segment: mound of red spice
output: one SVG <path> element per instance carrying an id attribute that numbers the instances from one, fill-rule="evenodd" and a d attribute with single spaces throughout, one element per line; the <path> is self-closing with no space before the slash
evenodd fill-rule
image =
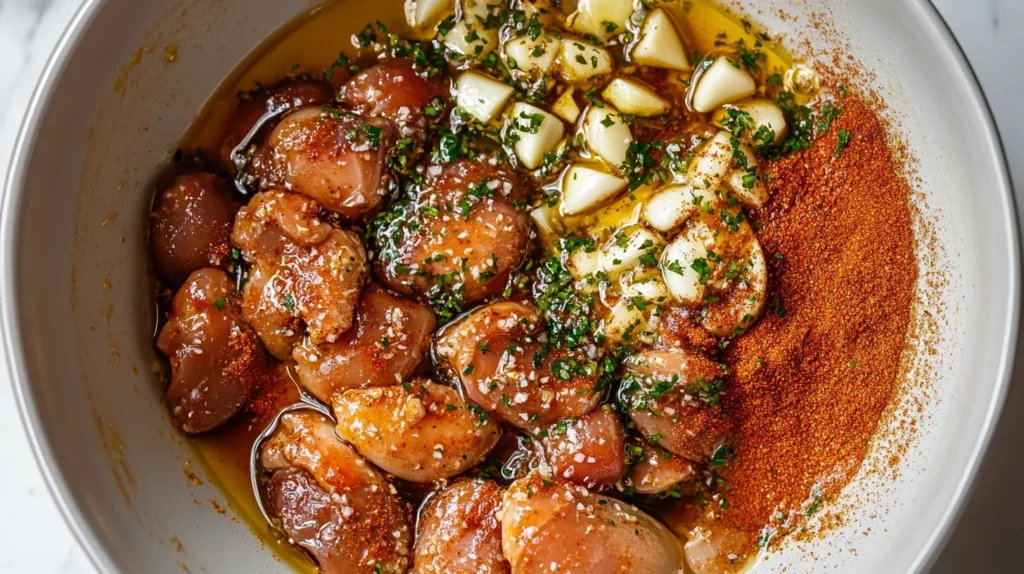
<path id="1" fill-rule="evenodd" d="M 769 523 L 814 513 L 816 501 L 832 499 L 860 468 L 879 422 L 896 389 L 902 351 L 906 348 L 918 271 L 910 207 L 911 189 L 893 150 L 886 126 L 871 102 L 853 94 L 837 102 L 844 111 L 810 149 L 769 164 L 771 200 L 760 214 L 761 228 L 758 235 L 770 268 L 770 291 L 761 320 L 727 349 L 723 358 L 733 371 L 723 405 L 736 426 L 735 457 L 720 473 L 730 486 L 725 523 L 755 533 Z M 849 145 L 837 152 L 841 130 Z"/>

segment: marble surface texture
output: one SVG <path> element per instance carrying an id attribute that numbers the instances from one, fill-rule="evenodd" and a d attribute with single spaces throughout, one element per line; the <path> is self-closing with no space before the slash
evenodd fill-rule
<path id="1" fill-rule="evenodd" d="M 1015 549 L 1024 539 L 1024 459 L 1018 446 L 1024 438 L 1024 360 L 1018 360 L 1017 380 L 966 511 L 934 569 L 936 573 L 1021 571 Z M 7 381 L 0 381 L 0 458 L 8 467 L 0 476 L 0 508 L 4 509 L 4 519 L 0 521 L 0 573 L 39 574 L 91 573 L 95 571 L 64 524 L 45 487 L 27 443 Z M 1018 101 L 1024 91 L 1024 75 L 1017 60 L 1024 48 L 1024 0 L 934 0 L 968 54 L 995 112 L 1016 181 L 1024 188 L 1024 109 Z M 0 0 L 0 157 L 0 182 L 4 176 L 15 135 L 34 85 L 49 53 L 81 0 Z"/>

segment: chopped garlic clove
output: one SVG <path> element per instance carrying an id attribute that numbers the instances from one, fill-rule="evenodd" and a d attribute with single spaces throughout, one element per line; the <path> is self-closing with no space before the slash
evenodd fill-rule
<path id="1" fill-rule="evenodd" d="M 689 103 L 694 110 L 700 113 L 708 113 L 723 105 L 735 102 L 756 94 L 756 85 L 754 79 L 736 63 L 724 56 L 719 56 L 699 77 L 690 90 L 690 98 Z"/>
<path id="2" fill-rule="evenodd" d="M 633 12 L 633 0 L 578 0 L 577 11 L 570 15 L 567 21 L 570 28 L 584 34 L 591 34 L 603 41 L 626 31 L 626 24 Z"/>
<path id="3" fill-rule="evenodd" d="M 766 299 L 767 287 L 767 268 L 762 248 L 755 237 L 752 236 L 743 259 L 749 265 L 743 275 L 749 286 L 749 295 L 733 299 L 733 303 L 720 309 L 712 308 L 705 317 L 703 323 L 706 329 L 718 336 L 723 337 L 734 336 L 738 329 L 746 330 L 756 321 L 762 311 Z"/>
<path id="4" fill-rule="evenodd" d="M 621 116 L 607 109 L 594 106 L 589 109 L 585 118 L 583 127 L 586 144 L 591 151 L 599 156 L 616 169 L 624 162 L 629 146 L 633 141 L 633 136 L 629 127 Z"/>
<path id="5" fill-rule="evenodd" d="M 477 72 L 466 72 L 459 77 L 456 83 L 456 97 L 459 107 L 481 122 L 489 123 L 502 111 L 514 93 L 514 88 L 498 80 Z"/>
<path id="6" fill-rule="evenodd" d="M 584 249 L 580 248 L 573 251 L 569 256 L 567 266 L 570 272 L 576 280 L 581 280 L 599 271 L 600 258 L 599 253 L 595 250 L 588 252 Z"/>
<path id="7" fill-rule="evenodd" d="M 554 208 L 545 203 L 533 209 L 530 213 L 530 217 L 542 235 L 548 236 L 557 235 L 559 232 L 559 226 L 556 220 L 557 214 Z"/>
<path id="8" fill-rule="evenodd" d="M 725 131 L 719 131 L 714 137 L 699 148 L 696 155 L 688 166 L 686 180 L 697 190 L 713 190 L 719 186 L 731 172 L 733 160 L 733 149 L 730 141 L 732 135 Z"/>
<path id="9" fill-rule="evenodd" d="M 511 119 L 511 128 L 516 134 L 518 139 L 513 146 L 516 155 L 527 169 L 536 169 L 543 164 L 545 155 L 555 149 L 564 136 L 564 127 L 562 122 L 559 118 L 548 112 L 529 104 L 518 102 L 513 107 Z"/>
<path id="10" fill-rule="evenodd" d="M 620 112 L 635 115 L 648 117 L 660 115 L 666 113 L 670 108 L 669 102 L 658 96 L 653 89 L 635 80 L 620 78 L 616 78 L 608 85 L 602 93 L 603 98 L 617 108 Z"/>
<path id="11" fill-rule="evenodd" d="M 628 300 L 620 300 L 609 312 L 601 322 L 598 331 L 604 335 L 607 340 L 614 342 L 628 340 L 644 339 L 650 335 L 648 325 L 643 313 Z"/>
<path id="12" fill-rule="evenodd" d="M 563 79 L 568 82 L 577 82 L 589 79 L 593 77 L 609 74 L 613 70 L 611 54 L 606 49 L 592 45 L 580 39 L 565 38 L 561 40 L 560 57 L 559 61 Z"/>
<path id="13" fill-rule="evenodd" d="M 498 29 L 490 28 L 481 23 L 487 20 L 488 15 L 500 4 L 500 0 L 464 0 L 462 18 L 443 36 L 443 42 L 450 51 L 461 55 L 468 60 L 480 60 L 486 57 L 489 53 L 498 49 Z"/>
<path id="14" fill-rule="evenodd" d="M 703 223 L 692 226 L 678 236 L 665 248 L 661 261 L 661 268 L 664 280 L 670 294 L 677 300 L 683 303 L 690 304 L 703 302 L 705 290 L 705 283 L 702 279 L 700 271 L 702 261 L 706 266 L 708 254 L 706 246 L 713 240 L 710 229 Z"/>
<path id="15" fill-rule="evenodd" d="M 406 19 L 409 25 L 414 28 L 426 26 L 440 19 L 445 15 L 454 11 L 454 0 L 406 0 L 405 5 L 405 9 Z"/>
<path id="16" fill-rule="evenodd" d="M 598 169 L 581 165 L 572 165 L 566 171 L 562 180 L 562 195 L 560 211 L 562 215 L 568 216 L 577 215 L 596 208 L 612 200 L 627 187 L 628 181 Z"/>
<path id="17" fill-rule="evenodd" d="M 694 201 L 693 188 L 689 185 L 670 185 L 662 189 L 648 200 L 644 207 L 643 216 L 648 225 L 658 231 L 665 232 L 673 231 L 683 225 L 688 219 L 699 211 L 700 205 Z"/>
<path id="18" fill-rule="evenodd" d="M 552 112 L 554 113 L 569 123 L 575 123 L 579 118 L 581 111 L 574 98 L 575 88 L 569 87 L 562 93 L 552 106 Z"/>
<path id="19" fill-rule="evenodd" d="M 762 128 L 774 135 L 773 143 L 780 143 L 784 138 L 787 131 L 787 124 L 781 108 L 770 100 L 763 98 L 754 98 L 725 106 L 714 113 L 712 120 L 714 124 L 723 128 L 734 122 L 729 121 L 730 115 L 736 115 L 729 110 L 735 110 L 744 114 L 749 117 L 749 121 L 741 120 L 745 128 L 744 139 L 752 139 Z"/>
<path id="20" fill-rule="evenodd" d="M 640 65 L 683 71 L 693 70 L 679 33 L 667 12 L 659 8 L 652 11 L 647 17 L 641 29 L 640 38 L 633 50 L 631 55 L 634 62 Z"/>
<path id="21" fill-rule="evenodd" d="M 543 35 L 532 41 L 528 36 L 522 36 L 511 39 L 503 46 L 508 66 L 528 73 L 538 72 L 542 75 L 549 74 L 559 53 L 560 45 L 557 41 L 548 39 Z"/>
<path id="22" fill-rule="evenodd" d="M 654 253 L 663 243 L 661 239 L 652 232 L 641 227 L 621 230 L 613 235 L 611 239 L 602 247 L 600 257 L 601 269 L 611 275 L 634 269 L 640 262 L 641 257 L 648 252 Z"/>
<path id="23" fill-rule="evenodd" d="M 816 94 L 820 89 L 820 84 L 817 72 L 805 63 L 800 62 L 794 65 L 785 72 L 783 81 L 785 89 L 792 92 L 809 96 Z"/>
<path id="24" fill-rule="evenodd" d="M 758 177 L 756 168 L 758 164 L 754 151 L 748 144 L 739 143 L 737 154 L 745 159 L 746 169 L 737 164 L 725 180 L 726 184 L 743 203 L 753 208 L 760 208 L 768 201 L 768 193 L 764 182 Z"/>
<path id="25" fill-rule="evenodd" d="M 663 304 L 670 299 L 671 295 L 662 277 L 658 274 L 632 281 L 622 285 L 622 291 L 625 296 L 631 298 L 638 298 L 650 304 L 655 305 Z"/>

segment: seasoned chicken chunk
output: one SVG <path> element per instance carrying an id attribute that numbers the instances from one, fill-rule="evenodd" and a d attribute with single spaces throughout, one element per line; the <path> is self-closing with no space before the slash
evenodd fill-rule
<path id="1" fill-rule="evenodd" d="M 222 267 L 229 261 L 229 240 L 232 223 L 241 202 L 225 181 L 211 173 L 201 172 L 179 175 L 170 187 L 157 195 L 150 219 L 150 240 L 154 265 L 159 275 L 172 285 L 180 285 L 193 272 L 208 267 Z"/>
<path id="2" fill-rule="evenodd" d="M 576 484 L 580 484 L 591 488 L 615 484 L 624 475 L 626 468 L 625 435 L 619 415 L 606 405 L 580 417 L 575 417 L 558 422 L 549 428 L 542 440 L 546 457 L 555 475 Z"/>
<path id="3" fill-rule="evenodd" d="M 677 350 L 652 350 L 636 354 L 626 359 L 626 374 L 620 387 L 619 398 L 629 409 L 630 416 L 642 434 L 650 440 L 655 436 L 659 446 L 677 455 L 698 462 L 711 457 L 715 450 L 724 443 L 731 429 L 730 420 L 724 417 L 718 405 L 718 395 L 721 391 L 723 371 L 720 366 L 701 356 Z"/>
<path id="4" fill-rule="evenodd" d="M 298 109 L 283 117 L 271 133 L 266 143 L 253 160 L 252 168 L 261 181 L 261 188 L 282 187 L 315 199 L 325 208 L 351 220 L 376 211 L 390 192 L 394 184 L 387 168 L 388 158 L 396 142 L 394 125 L 386 119 L 364 119 L 348 113 L 327 108 L 316 107 Z"/>
<path id="5" fill-rule="evenodd" d="M 411 543 L 410 512 L 384 477 L 356 452 L 337 438 L 328 419 L 312 411 L 284 413 L 274 435 L 263 445 L 260 463 L 271 474 L 266 493 L 268 512 L 281 522 L 281 527 L 292 542 L 310 553 L 317 561 L 323 574 L 370 574 L 406 572 L 410 562 Z"/>
<path id="6" fill-rule="evenodd" d="M 320 206 L 316 201 L 302 195 L 278 189 L 255 194 L 247 205 L 237 215 L 232 234 L 232 242 L 241 247 L 247 259 L 257 260 L 262 259 L 274 261 L 285 257 L 290 243 L 315 244 L 326 240 L 333 227 L 320 219 Z"/>
<path id="7" fill-rule="evenodd" d="M 243 96 L 234 112 L 229 118 L 224 128 L 220 149 L 220 156 L 223 161 L 229 161 L 232 152 L 266 114 L 273 112 L 281 112 L 297 107 L 327 104 L 332 99 L 331 87 L 324 82 L 308 78 L 289 78 L 279 82 L 268 88 L 262 87 Z"/>
<path id="8" fill-rule="evenodd" d="M 595 408 L 602 398 L 597 389 L 598 380 L 597 367 L 581 352 L 551 347 L 540 341 L 546 337 L 539 317 L 533 309 L 520 303 L 502 302 L 479 309 L 449 328 L 436 345 L 437 355 L 448 363 L 452 372 L 460 381 L 467 398 L 507 422 L 535 433 L 560 419 L 584 415 Z"/>
<path id="9" fill-rule="evenodd" d="M 557 572 L 561 574 L 678 574 L 682 563 L 682 548 L 677 538 L 664 526 L 634 506 L 613 498 L 597 495 L 583 487 L 554 478 L 550 480 L 536 471 L 524 478 L 515 481 L 504 495 L 502 510 L 502 545 L 504 554 L 511 564 L 513 573 Z"/>
<path id="10" fill-rule="evenodd" d="M 413 573 L 418 574 L 507 574 L 511 572 L 510 566 L 502 554 L 501 539 L 501 527 L 498 516 L 502 501 L 503 488 L 493 481 L 478 479 L 471 479 L 457 482 L 429 498 L 420 510 L 417 528 Z"/>
<path id="11" fill-rule="evenodd" d="M 462 160 L 453 164 L 428 167 L 426 181 L 413 201 L 401 207 L 381 226 L 376 235 L 380 253 L 376 270 L 381 281 L 398 292 L 421 297 L 434 302 L 449 299 L 461 307 L 476 302 L 503 290 L 512 271 L 522 264 L 527 254 L 530 230 L 527 215 L 517 206 L 523 195 L 515 176 L 504 168 L 483 163 Z"/>
<path id="12" fill-rule="evenodd" d="M 698 468 L 695 462 L 651 445 L 644 441 L 634 447 L 640 450 L 640 454 L 630 469 L 626 477 L 626 485 L 641 494 L 657 494 L 673 491 L 677 495 L 694 493 L 693 482 L 697 477 Z"/>
<path id="13" fill-rule="evenodd" d="M 373 284 L 364 288 L 357 306 L 352 327 L 335 342 L 316 345 L 308 340 L 295 347 L 293 354 L 300 383 L 315 396 L 328 404 L 335 393 L 354 388 L 387 386 L 402 382 L 415 373 L 427 354 L 436 322 L 432 310 L 426 305 L 398 297 L 378 285 Z"/>
<path id="14" fill-rule="evenodd" d="M 425 78 L 414 69 L 411 61 L 405 58 L 392 58 L 361 72 L 352 78 L 342 90 L 341 100 L 362 116 L 386 118 L 398 124 L 402 137 L 424 138 L 428 119 L 442 117 L 444 105 L 441 97 L 444 93 L 443 83 L 436 79 Z"/>
<path id="15" fill-rule="evenodd" d="M 466 403 L 454 389 L 424 379 L 403 385 L 365 389 L 353 389 L 334 395 L 333 406 L 338 422 L 338 435 L 384 471 L 413 482 L 425 482 L 454 476 L 481 462 L 500 437 L 500 427 Z"/>
<path id="16" fill-rule="evenodd" d="M 276 358 L 283 361 L 287 359 L 293 348 L 300 340 L 305 329 L 304 323 L 295 313 L 293 305 L 287 305 L 283 295 L 289 292 L 290 284 L 287 273 L 278 273 L 278 268 L 272 265 L 256 263 L 251 269 L 243 289 L 242 311 L 245 318 L 255 329 L 268 351 Z"/>
<path id="17" fill-rule="evenodd" d="M 750 550 L 751 540 L 749 535 L 739 530 L 724 526 L 718 523 L 694 528 L 690 539 L 685 545 L 685 555 L 687 564 L 695 574 L 731 574 L 743 569 L 743 561 L 739 559 Z"/>
<path id="18" fill-rule="evenodd" d="M 338 229 L 317 217 L 319 206 L 310 198 L 284 191 L 277 190 L 255 194 L 249 204 L 238 212 L 231 241 L 239 247 L 244 258 L 255 266 L 244 289 L 243 313 L 276 357 L 285 361 L 291 357 L 293 345 L 300 339 L 304 325 L 314 344 L 335 342 L 350 328 L 361 288 L 366 280 L 365 251 L 359 238 L 355 233 Z"/>
<path id="19" fill-rule="evenodd" d="M 242 319 L 234 283 L 220 269 L 203 269 L 193 273 L 175 295 L 168 320 L 159 333 L 156 346 L 170 359 L 171 381 L 166 393 L 166 401 L 185 432 L 195 433 L 208 431 L 224 423 L 243 406 L 261 379 L 273 375 L 270 360 L 255 333 Z"/>
<path id="20" fill-rule="evenodd" d="M 683 306 L 666 306 L 659 317 L 657 328 L 657 347 L 663 349 L 680 349 L 705 354 L 713 352 L 719 348 L 719 339 L 698 323 L 700 319 L 699 313 Z"/>

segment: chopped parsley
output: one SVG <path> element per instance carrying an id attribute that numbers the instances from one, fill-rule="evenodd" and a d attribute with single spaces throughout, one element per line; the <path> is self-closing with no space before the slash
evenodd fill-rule
<path id="1" fill-rule="evenodd" d="M 445 108 L 445 104 L 442 98 L 436 97 L 431 99 L 424 108 L 424 115 L 429 118 L 434 118 L 439 117 Z"/>
<path id="2" fill-rule="evenodd" d="M 825 498 L 824 494 L 819 485 L 815 484 L 812 488 L 811 495 L 811 503 L 808 507 L 805 513 L 806 517 L 810 517 L 818 512 Z"/>
<path id="3" fill-rule="evenodd" d="M 838 140 L 834 152 L 835 158 L 840 158 L 843 151 L 850 145 L 851 133 L 847 129 L 843 128 L 838 131 Z"/>
<path id="4" fill-rule="evenodd" d="M 410 159 L 409 155 L 416 147 L 415 141 L 410 137 L 405 137 L 397 141 L 388 159 L 388 166 L 397 171 L 405 171 L 409 166 Z"/>
<path id="5" fill-rule="evenodd" d="M 378 39 L 375 28 L 373 24 L 367 24 L 364 28 L 356 37 L 358 44 L 361 48 L 368 48 L 377 43 Z"/>
<path id="6" fill-rule="evenodd" d="M 328 68 L 324 70 L 324 78 L 329 81 L 333 78 L 335 70 L 341 68 L 348 68 L 350 64 L 349 58 L 342 51 L 336 60 Z"/>
<path id="7" fill-rule="evenodd" d="M 656 163 L 653 156 L 654 151 L 662 149 L 665 145 L 663 141 L 643 142 L 633 141 L 628 145 L 625 159 L 620 167 L 622 171 L 629 179 L 629 190 L 634 191 L 644 185 L 657 181 L 668 181 L 667 171 L 660 163 Z"/>
<path id="8" fill-rule="evenodd" d="M 758 50 L 751 51 L 747 49 L 744 39 L 740 39 L 737 44 L 736 51 L 741 63 L 749 70 L 756 74 L 760 71 L 760 67 L 759 63 L 764 63 L 766 59 L 765 54 Z"/>
<path id="9" fill-rule="evenodd" d="M 733 451 L 729 445 L 724 443 L 718 447 L 717 447 L 708 463 L 709 467 L 718 468 L 726 466 L 728 462 L 734 455 Z"/>
<path id="10" fill-rule="evenodd" d="M 782 300 L 781 296 L 776 295 L 774 302 L 775 310 L 778 317 L 783 318 L 787 316 L 788 312 L 785 307 Z"/>
<path id="11" fill-rule="evenodd" d="M 596 305 L 593 296 L 577 292 L 573 286 L 575 281 L 571 273 L 563 265 L 559 259 L 551 257 L 545 260 L 536 267 L 533 289 L 535 304 L 546 320 L 549 342 L 556 347 L 564 347 L 568 349 L 576 349 L 593 341 L 597 325 L 591 317 Z"/>
<path id="12" fill-rule="evenodd" d="M 296 303 L 294 298 L 291 293 L 286 293 L 283 297 L 281 303 L 284 308 L 290 313 L 294 313 Z"/>
<path id="13" fill-rule="evenodd" d="M 697 258 L 690 265 L 691 269 L 698 273 L 698 282 L 703 285 L 706 285 L 707 281 L 711 274 L 711 268 L 706 258 Z"/>
<path id="14" fill-rule="evenodd" d="M 367 124 L 365 124 L 362 129 L 367 138 L 369 145 L 374 149 L 380 149 L 381 144 L 382 129 L 376 126 Z"/>
<path id="15" fill-rule="evenodd" d="M 720 405 L 720 400 L 721 394 L 724 389 L 724 380 L 720 378 L 715 378 L 709 381 L 705 377 L 700 377 L 693 388 L 687 389 L 689 393 L 695 396 L 710 406 L 716 407 Z"/>
<path id="16" fill-rule="evenodd" d="M 836 107 L 833 103 L 828 103 L 819 110 L 819 114 L 818 128 L 819 132 L 826 132 L 830 129 L 832 122 L 842 114 L 844 107 L 842 106 Z"/>

